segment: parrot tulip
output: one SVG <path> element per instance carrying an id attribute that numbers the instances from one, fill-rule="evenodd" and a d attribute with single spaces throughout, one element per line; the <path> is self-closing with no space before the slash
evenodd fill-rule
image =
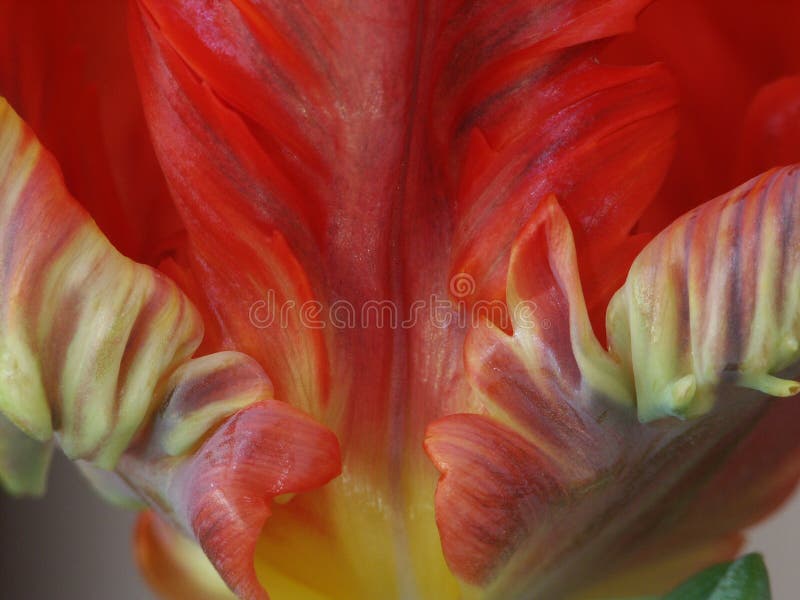
<path id="1" fill-rule="evenodd" d="M 742 531 L 788 497 L 800 473 L 800 382 L 800 206 L 800 102 L 800 5 L 794 1 L 649 0 L 484 0 L 296 2 L 277 0 L 84 1 L 0 3 L 0 296 L 0 481 L 11 494 L 41 494 L 54 445 L 76 462 L 98 492 L 117 504 L 144 509 L 135 533 L 137 559 L 153 588 L 166 598 L 408 600 L 605 598 L 664 591 L 700 568 L 738 553 Z"/>

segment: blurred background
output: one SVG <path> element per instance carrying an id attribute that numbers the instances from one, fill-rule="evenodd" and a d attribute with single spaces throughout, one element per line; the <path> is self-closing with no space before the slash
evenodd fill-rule
<path id="1" fill-rule="evenodd" d="M 76 468 L 56 451 L 51 471 L 47 494 L 43 499 L 12 499 L 0 492 L 0 598 L 12 600 L 155 600 L 140 576 L 133 560 L 131 533 L 136 514 L 111 507 L 92 492 Z"/>
<path id="2" fill-rule="evenodd" d="M 74 467 L 56 452 L 47 496 L 40 500 L 14 500 L 0 494 L 0 597 L 11 600 L 156 600 L 140 577 L 133 561 L 130 535 L 135 516 L 107 505 L 93 494 Z M 796 496 L 779 514 L 752 530 L 747 550 L 764 552 L 771 575 L 774 600 L 793 600 L 800 596 L 797 592 L 800 581 L 796 555 L 800 530 L 800 496 Z"/>

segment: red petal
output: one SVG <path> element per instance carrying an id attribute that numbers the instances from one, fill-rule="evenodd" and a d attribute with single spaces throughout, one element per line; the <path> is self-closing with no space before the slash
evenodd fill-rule
<path id="1" fill-rule="evenodd" d="M 154 264 L 176 242 L 170 238 L 181 229 L 153 151 L 145 123 L 129 50 L 125 19 L 125 2 L 28 2 L 24 0 L 9 0 L 0 4 L 0 96 L 5 96 L 58 160 L 70 191 L 78 197 L 116 247 L 126 255 Z"/>
<path id="2" fill-rule="evenodd" d="M 317 412 L 325 405 L 328 381 L 327 351 L 323 329 L 304 326 L 299 307 L 318 298 L 309 278 L 290 243 L 277 227 L 270 214 L 290 215 L 280 204 L 285 197 L 294 200 L 298 195 L 270 157 L 264 154 L 239 115 L 230 110 L 189 68 L 167 42 L 147 11 L 133 16 L 134 42 L 142 62 L 146 106 L 157 107 L 159 127 L 168 129 L 170 133 L 156 138 L 191 240 L 187 266 L 200 284 L 200 294 L 196 297 L 208 321 L 216 321 L 218 347 L 232 347 L 252 354 L 268 369 L 278 397 Z M 282 223 L 289 232 L 301 231 L 302 222 Z M 253 204 L 258 197 L 267 202 L 263 208 Z M 175 89 L 175 93 L 164 99 L 162 90 Z M 263 343 L 268 334 L 270 344 Z"/>
<path id="3" fill-rule="evenodd" d="M 740 180 L 746 180 L 773 167 L 784 166 L 800 162 L 800 76 L 782 78 L 763 87 L 752 101 L 744 123 L 741 147 L 737 164 L 737 175 Z"/>
<path id="4" fill-rule="evenodd" d="M 276 2 L 201 5 L 143 0 L 133 25 L 134 46 L 147 111 L 161 159 L 189 229 L 192 267 L 207 295 L 205 314 L 219 322 L 221 343 L 256 356 L 275 383 L 277 395 L 322 416 L 329 410 L 356 455 L 370 455 L 401 429 L 394 424 L 404 396 L 412 396 L 416 447 L 426 419 L 441 414 L 441 389 L 402 392 L 406 369 L 435 368 L 427 356 L 447 353 L 448 370 L 456 369 L 460 334 L 448 336 L 422 324 L 409 334 L 387 335 L 372 326 L 321 331 L 299 326 L 254 328 L 247 316 L 250 308 L 275 290 L 276 304 L 317 302 L 323 315 L 334 301 L 347 302 L 359 312 L 367 301 L 391 301 L 404 321 L 414 301 L 447 294 L 451 275 L 468 272 L 479 286 L 469 301 L 503 298 L 508 252 L 520 226 L 547 194 L 557 192 L 575 225 L 580 248 L 598 259 L 584 263 L 589 275 L 621 280 L 625 264 L 608 273 L 610 258 L 623 252 L 630 230 L 655 193 L 670 160 L 674 127 L 674 88 L 661 67 L 626 69 L 597 65 L 598 41 L 630 29 L 645 0 L 583 0 L 566 3 L 509 2 L 502 10 L 453 3 L 421 9 L 412 2 L 390 8 L 379 4 L 294 6 Z M 591 305 L 604 303 L 610 288 L 595 286 Z M 455 374 L 438 372 L 430 378 L 454 381 Z M 249 277 L 234 277 L 230 264 Z M 357 403 L 365 389 L 372 400 Z"/>
<path id="5" fill-rule="evenodd" d="M 743 128 L 748 108 L 761 88 L 780 78 L 800 72 L 800 47 L 795 24 L 800 21 L 800 6 L 793 1 L 754 2 L 747 0 L 657 0 L 641 15 L 635 32 L 616 41 L 605 55 L 608 60 L 622 63 L 663 61 L 679 84 L 681 117 L 677 158 L 659 198 L 645 218 L 643 226 L 646 231 L 658 231 L 682 213 L 706 200 L 724 192 L 765 169 L 788 164 L 784 162 L 763 164 L 763 168 L 745 173 L 737 169 L 737 156 L 742 148 L 747 151 L 747 141 L 743 141 Z"/>
<path id="6" fill-rule="evenodd" d="M 199 282 L 201 311 L 219 334 L 206 349 L 235 348 L 253 356 L 270 376 L 277 395 L 334 427 L 344 445 L 345 469 L 352 484 L 332 491 L 315 505 L 314 515 L 332 534 L 363 596 L 377 595 L 399 576 L 389 552 L 369 556 L 373 568 L 364 568 L 360 540 L 388 540 L 406 530 L 410 569 L 453 588 L 438 547 L 431 543 L 433 477 L 420 450 L 427 424 L 447 413 L 474 409 L 478 404 L 468 385 L 461 360 L 465 329 L 453 321 L 442 327 L 413 307 L 432 299 L 448 301 L 452 276 L 464 272 L 478 285 L 464 303 L 503 298 L 509 254 L 521 227 L 551 192 L 561 192 L 564 208 L 575 224 L 580 248 L 597 260 L 581 262 L 593 279 L 591 308 L 603 303 L 612 289 L 598 282 L 622 280 L 626 265 L 615 258 L 630 253 L 630 230 L 655 193 L 671 157 L 675 121 L 673 84 L 661 67 L 627 69 L 597 65 L 600 40 L 630 29 L 645 0 L 573 0 L 566 2 L 459 3 L 350 3 L 222 2 L 202 4 L 141 0 L 132 20 L 133 47 L 147 114 L 161 162 L 188 230 L 190 279 Z M 259 315 L 271 301 L 273 307 L 318 303 L 323 329 L 310 328 L 296 320 L 253 327 L 251 308 Z M 386 302 L 401 325 L 378 325 L 362 317 L 367 302 Z M 338 302 L 356 310 L 356 327 L 334 325 L 328 309 Z"/>
<path id="7" fill-rule="evenodd" d="M 672 86 L 662 68 L 623 69 L 599 66 L 591 59 L 595 51 L 590 47 L 575 55 L 562 58 L 570 62 L 551 74 L 551 56 L 544 59 L 536 86 L 526 90 L 524 107 L 509 115 L 502 114 L 510 108 L 501 104 L 481 109 L 481 119 L 473 123 L 467 111 L 459 128 L 473 127 L 490 131 L 488 126 L 501 127 L 508 139 L 494 140 L 495 151 L 475 171 L 484 174 L 456 195 L 459 230 L 454 240 L 455 263 L 453 273 L 470 272 L 479 284 L 476 298 L 503 298 L 509 249 L 520 227 L 548 194 L 557 194 L 574 226 L 579 253 L 595 257 L 598 264 L 584 263 L 585 275 L 592 277 L 626 241 L 633 226 L 656 193 L 672 156 L 672 138 L 675 128 Z M 622 280 L 627 265 L 621 265 L 618 271 L 601 270 L 604 278 Z M 605 303 L 607 295 L 589 301 Z"/>

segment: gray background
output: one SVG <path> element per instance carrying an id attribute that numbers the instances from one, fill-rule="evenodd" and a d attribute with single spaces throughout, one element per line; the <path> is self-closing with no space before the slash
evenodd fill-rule
<path id="1" fill-rule="evenodd" d="M 142 581 L 133 562 L 130 535 L 134 518 L 132 514 L 110 507 L 94 496 L 75 469 L 60 455 L 54 462 L 47 496 L 42 500 L 12 500 L 0 494 L 0 598 L 19 600 L 154 600 Z M 773 597 L 777 600 L 793 600 L 800 597 L 795 591 L 800 580 L 796 557 L 797 533 L 800 529 L 800 497 L 796 497 L 779 515 L 756 528 L 751 534 L 748 550 L 764 551 L 773 581 Z"/>
<path id="2" fill-rule="evenodd" d="M 107 505 L 90 490 L 80 474 L 60 453 L 56 453 L 46 496 L 37 500 L 17 500 L 9 498 L 0 491 L 0 598 L 10 600 L 150 600 L 154 599 L 139 575 L 133 561 L 131 533 L 135 515 Z"/>

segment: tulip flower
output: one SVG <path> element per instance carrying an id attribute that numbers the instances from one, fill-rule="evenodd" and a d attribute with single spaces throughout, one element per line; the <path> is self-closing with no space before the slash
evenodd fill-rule
<path id="1" fill-rule="evenodd" d="M 800 171 L 800 56 L 796 40 L 797 2 L 585 0 L 283 2 L 278 0 L 133 0 L 129 2 L 74 2 L 7 2 L 0 9 L 0 252 L 0 481 L 13 494 L 41 494 L 54 445 L 76 462 L 98 492 L 116 503 L 145 510 L 136 529 L 137 558 L 151 584 L 164 598 L 323 599 L 510 599 L 603 598 L 663 592 L 704 566 L 737 555 L 745 529 L 787 498 L 800 475 L 800 382 Z"/>

